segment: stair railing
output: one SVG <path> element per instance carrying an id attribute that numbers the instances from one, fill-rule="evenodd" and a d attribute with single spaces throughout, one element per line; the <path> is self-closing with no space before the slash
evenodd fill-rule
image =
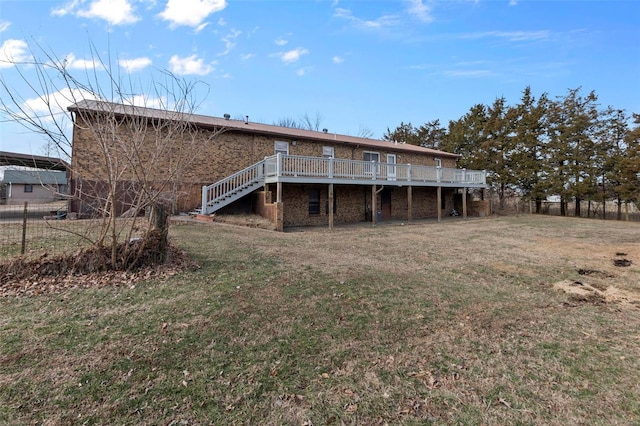
<path id="1" fill-rule="evenodd" d="M 202 213 L 207 215 L 210 206 L 218 200 L 243 189 L 264 179 L 264 159 L 217 182 L 207 186 L 202 186 Z"/>

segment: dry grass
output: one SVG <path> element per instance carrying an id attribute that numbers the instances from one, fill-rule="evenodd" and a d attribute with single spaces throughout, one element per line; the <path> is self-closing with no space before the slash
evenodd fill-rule
<path id="1" fill-rule="evenodd" d="M 635 424 L 640 422 L 640 230 L 638 224 L 548 217 L 523 216 L 506 218 L 376 227 L 342 227 L 331 232 L 319 228 L 283 233 L 219 224 L 183 224 L 173 227 L 174 241 L 191 252 L 202 268 L 169 278 L 123 287 L 74 290 L 58 295 L 4 299 L 0 311 L 0 423 L 101 424 L 385 424 Z M 631 260 L 629 267 L 614 266 L 615 259 Z M 572 293 L 578 287 L 586 294 Z"/>

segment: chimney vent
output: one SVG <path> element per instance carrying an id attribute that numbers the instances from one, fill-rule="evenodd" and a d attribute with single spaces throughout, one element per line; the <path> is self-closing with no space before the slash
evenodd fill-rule
<path id="1" fill-rule="evenodd" d="M 230 114 L 226 113 L 225 112 L 224 117 L 227 121 L 228 120 L 230 119 Z"/>
<path id="2" fill-rule="evenodd" d="M 326 128 L 324 128 L 322 129 L 323 133 L 328 133 L 328 129 Z"/>
<path id="3" fill-rule="evenodd" d="M 249 117 L 247 114 L 245 117 L 245 124 L 249 124 Z"/>

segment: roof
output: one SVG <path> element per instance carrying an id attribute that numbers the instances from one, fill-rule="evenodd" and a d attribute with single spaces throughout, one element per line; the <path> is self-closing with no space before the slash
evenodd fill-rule
<path id="1" fill-rule="evenodd" d="M 65 171 L 70 166 L 63 160 L 58 158 L 10 152 L 0 151 L 0 166 L 8 165 L 19 166 L 33 167 L 41 169 L 45 169 Z"/>
<path id="2" fill-rule="evenodd" d="M 42 170 L 34 169 L 27 170 L 11 169 L 0 169 L 0 183 L 7 184 L 31 184 L 38 185 L 42 184 L 47 185 L 63 185 L 67 184 L 67 180 L 66 173 L 61 171 Z"/>
<path id="3" fill-rule="evenodd" d="M 391 150 L 401 152 L 406 152 L 444 157 L 459 158 L 460 155 L 409 144 L 400 144 L 388 141 L 357 137 L 341 134 L 300 129 L 251 122 L 247 120 L 238 120 L 202 115 L 182 113 L 174 111 L 164 110 L 128 105 L 92 100 L 83 100 L 69 107 L 68 110 L 72 112 L 84 111 L 95 112 L 104 112 L 122 116 L 135 116 L 159 119 L 178 120 L 184 120 L 204 128 L 223 128 L 246 133 L 268 135 L 278 137 L 307 139 L 320 142 L 344 144 L 373 149 Z"/>

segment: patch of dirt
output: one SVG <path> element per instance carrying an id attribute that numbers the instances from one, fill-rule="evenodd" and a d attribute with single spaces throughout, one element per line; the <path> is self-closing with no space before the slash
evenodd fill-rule
<path id="1" fill-rule="evenodd" d="M 602 278 L 615 278 L 616 276 L 612 274 L 605 272 L 597 270 L 587 269 L 576 269 L 577 273 L 581 275 L 592 276 Z"/>
<path id="2" fill-rule="evenodd" d="M 243 215 L 215 215 L 215 222 L 237 225 L 263 229 L 274 230 L 275 228 L 272 222 L 262 216 L 250 214 Z"/>
<path id="3" fill-rule="evenodd" d="M 637 307 L 640 302 L 640 294 L 636 294 L 619 289 L 613 286 L 604 286 L 600 284 L 588 284 L 581 281 L 564 280 L 553 284 L 554 289 L 567 293 L 571 301 L 576 302 L 596 304 L 619 304 Z"/>
<path id="4" fill-rule="evenodd" d="M 9 273 L 0 274 L 0 297 L 33 296 L 44 294 L 58 294 L 72 289 L 85 288 L 132 286 L 144 280 L 164 278 L 175 275 L 184 270 L 195 269 L 199 267 L 183 250 L 170 246 L 168 250 L 167 259 L 164 263 L 138 269 L 134 271 L 106 271 L 90 273 L 78 273 L 71 270 L 64 274 L 58 275 L 36 274 L 18 277 Z M 49 264 L 50 259 L 32 261 L 36 263 L 31 266 L 35 272 L 39 269 L 37 262 L 44 262 L 45 266 Z"/>
<path id="5" fill-rule="evenodd" d="M 614 266 L 619 267 L 627 267 L 631 266 L 632 262 L 631 260 L 625 259 L 613 259 L 613 262 Z"/>

